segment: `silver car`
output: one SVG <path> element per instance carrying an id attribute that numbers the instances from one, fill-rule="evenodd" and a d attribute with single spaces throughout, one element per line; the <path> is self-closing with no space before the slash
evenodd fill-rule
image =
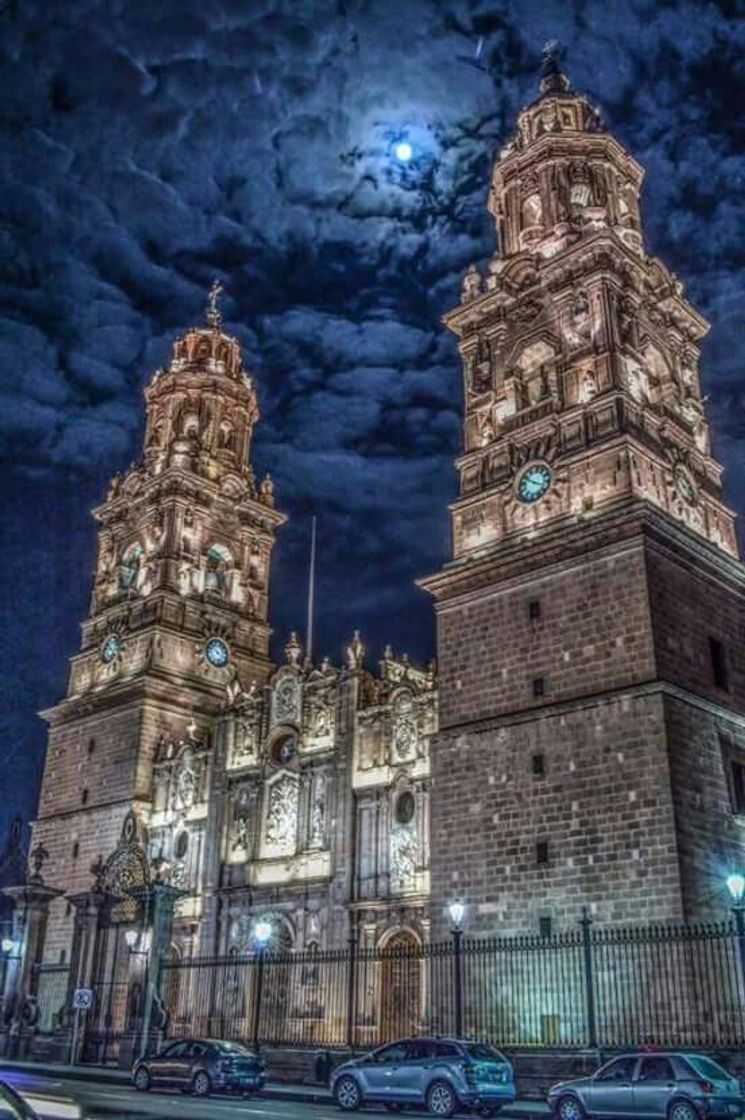
<path id="1" fill-rule="evenodd" d="M 739 1081 L 710 1059 L 699 1054 L 680 1052 L 657 1052 L 619 1056 L 606 1063 L 591 1077 L 560 1083 L 552 1087 L 548 1095 L 548 1103 L 559 1120 L 582 1120 L 586 1117 L 635 1117 L 659 1120 L 702 1120 L 739 1117 L 745 1110 L 745 1102 Z"/>
<path id="2" fill-rule="evenodd" d="M 331 1077 L 331 1088 L 338 1105 L 343 1111 L 354 1111 L 369 1103 L 383 1104 L 391 1111 L 400 1111 L 404 1105 L 425 1105 L 433 1116 L 450 1117 L 460 1107 L 467 1107 L 487 1117 L 495 1116 L 504 1105 L 514 1102 L 516 1095 L 512 1067 L 501 1053 L 488 1045 L 456 1039 L 434 1038 L 413 1038 L 392 1043 L 336 1068 Z"/>

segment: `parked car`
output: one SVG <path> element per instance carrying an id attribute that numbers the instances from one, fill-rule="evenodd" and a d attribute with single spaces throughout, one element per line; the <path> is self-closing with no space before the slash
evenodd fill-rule
<path id="1" fill-rule="evenodd" d="M 614 1058 L 601 1067 L 593 1076 L 565 1082 L 553 1086 L 548 1095 L 548 1103 L 559 1120 L 583 1120 L 587 1117 L 629 1117 L 664 1118 L 668 1120 L 703 1120 L 740 1116 L 745 1110 L 745 1101 L 739 1081 L 706 1056 L 682 1052 L 658 1052 L 647 1054 L 629 1054 Z"/>
<path id="2" fill-rule="evenodd" d="M 0 1120 L 80 1120 L 83 1114 L 80 1106 L 65 1090 L 61 1084 L 34 1072 L 24 1072 L 3 1069 L 0 1084 Z"/>
<path id="3" fill-rule="evenodd" d="M 433 1116 L 450 1117 L 460 1107 L 467 1107 L 487 1116 L 495 1116 L 503 1105 L 514 1102 L 516 1094 L 511 1065 L 499 1051 L 481 1043 L 457 1039 L 439 1038 L 412 1038 L 391 1043 L 361 1057 L 338 1066 L 331 1075 L 331 1089 L 340 1108 L 345 1111 L 354 1111 L 369 1103 L 382 1103 L 392 1111 L 399 1111 L 406 1104 L 425 1105 Z"/>
<path id="4" fill-rule="evenodd" d="M 183 1088 L 200 1097 L 208 1096 L 212 1092 L 249 1092 L 261 1090 L 265 1082 L 264 1063 L 256 1053 L 239 1043 L 214 1039 L 182 1039 L 171 1043 L 156 1055 L 139 1060 L 134 1064 L 132 1073 L 134 1085 L 139 1091 L 145 1091 L 157 1084 Z"/>

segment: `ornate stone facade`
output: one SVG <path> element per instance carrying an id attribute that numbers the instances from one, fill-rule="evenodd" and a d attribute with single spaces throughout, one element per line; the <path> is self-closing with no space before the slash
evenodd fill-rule
<path id="1" fill-rule="evenodd" d="M 51 904 L 45 960 L 66 961 L 73 952 L 75 917 L 69 899 L 114 890 L 99 872 L 120 848 L 122 829 L 134 820 L 146 855 L 142 885 L 157 880 L 183 892 L 175 906 L 174 953 L 226 952 L 247 947 L 253 922 L 271 912 L 282 946 L 344 947 L 352 934 L 375 946 L 393 927 L 422 942 L 427 932 L 428 737 L 435 724 L 435 678 L 386 652 L 378 677 L 368 672 L 359 634 L 350 642 L 343 665 L 311 664 L 292 634 L 279 669 L 268 661 L 269 566 L 275 531 L 285 520 L 275 509 L 270 479 L 257 486 L 250 462 L 251 436 L 258 417 L 257 396 L 235 341 L 222 331 L 215 293 L 211 294 L 207 327 L 192 330 L 175 343 L 169 368 L 157 372 L 145 392 L 148 412 L 143 459 L 122 478 L 115 478 L 99 510 L 98 557 L 90 615 L 84 624 L 81 653 L 72 659 L 68 696 L 45 714 L 52 726 L 35 838 L 49 849 L 48 875 L 63 891 Z M 112 908 L 105 921 L 136 922 L 139 911 Z M 357 842 L 375 810 L 375 838 Z M 413 812 L 396 810 L 412 798 Z"/>

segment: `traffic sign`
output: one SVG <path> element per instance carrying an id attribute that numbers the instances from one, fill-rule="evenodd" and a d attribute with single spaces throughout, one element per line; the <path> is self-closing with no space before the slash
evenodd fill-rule
<path id="1" fill-rule="evenodd" d="M 79 988 L 74 991 L 73 1000 L 73 1008 L 76 1010 L 85 1010 L 89 1009 L 93 1006 L 94 996 L 93 990 L 86 988 Z"/>

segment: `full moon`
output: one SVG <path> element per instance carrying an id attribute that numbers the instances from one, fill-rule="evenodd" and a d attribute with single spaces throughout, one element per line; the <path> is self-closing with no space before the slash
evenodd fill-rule
<path id="1" fill-rule="evenodd" d="M 413 153 L 411 145 L 405 141 L 401 141 L 396 144 L 394 148 L 394 153 L 397 159 L 402 162 L 407 162 L 411 160 Z"/>

